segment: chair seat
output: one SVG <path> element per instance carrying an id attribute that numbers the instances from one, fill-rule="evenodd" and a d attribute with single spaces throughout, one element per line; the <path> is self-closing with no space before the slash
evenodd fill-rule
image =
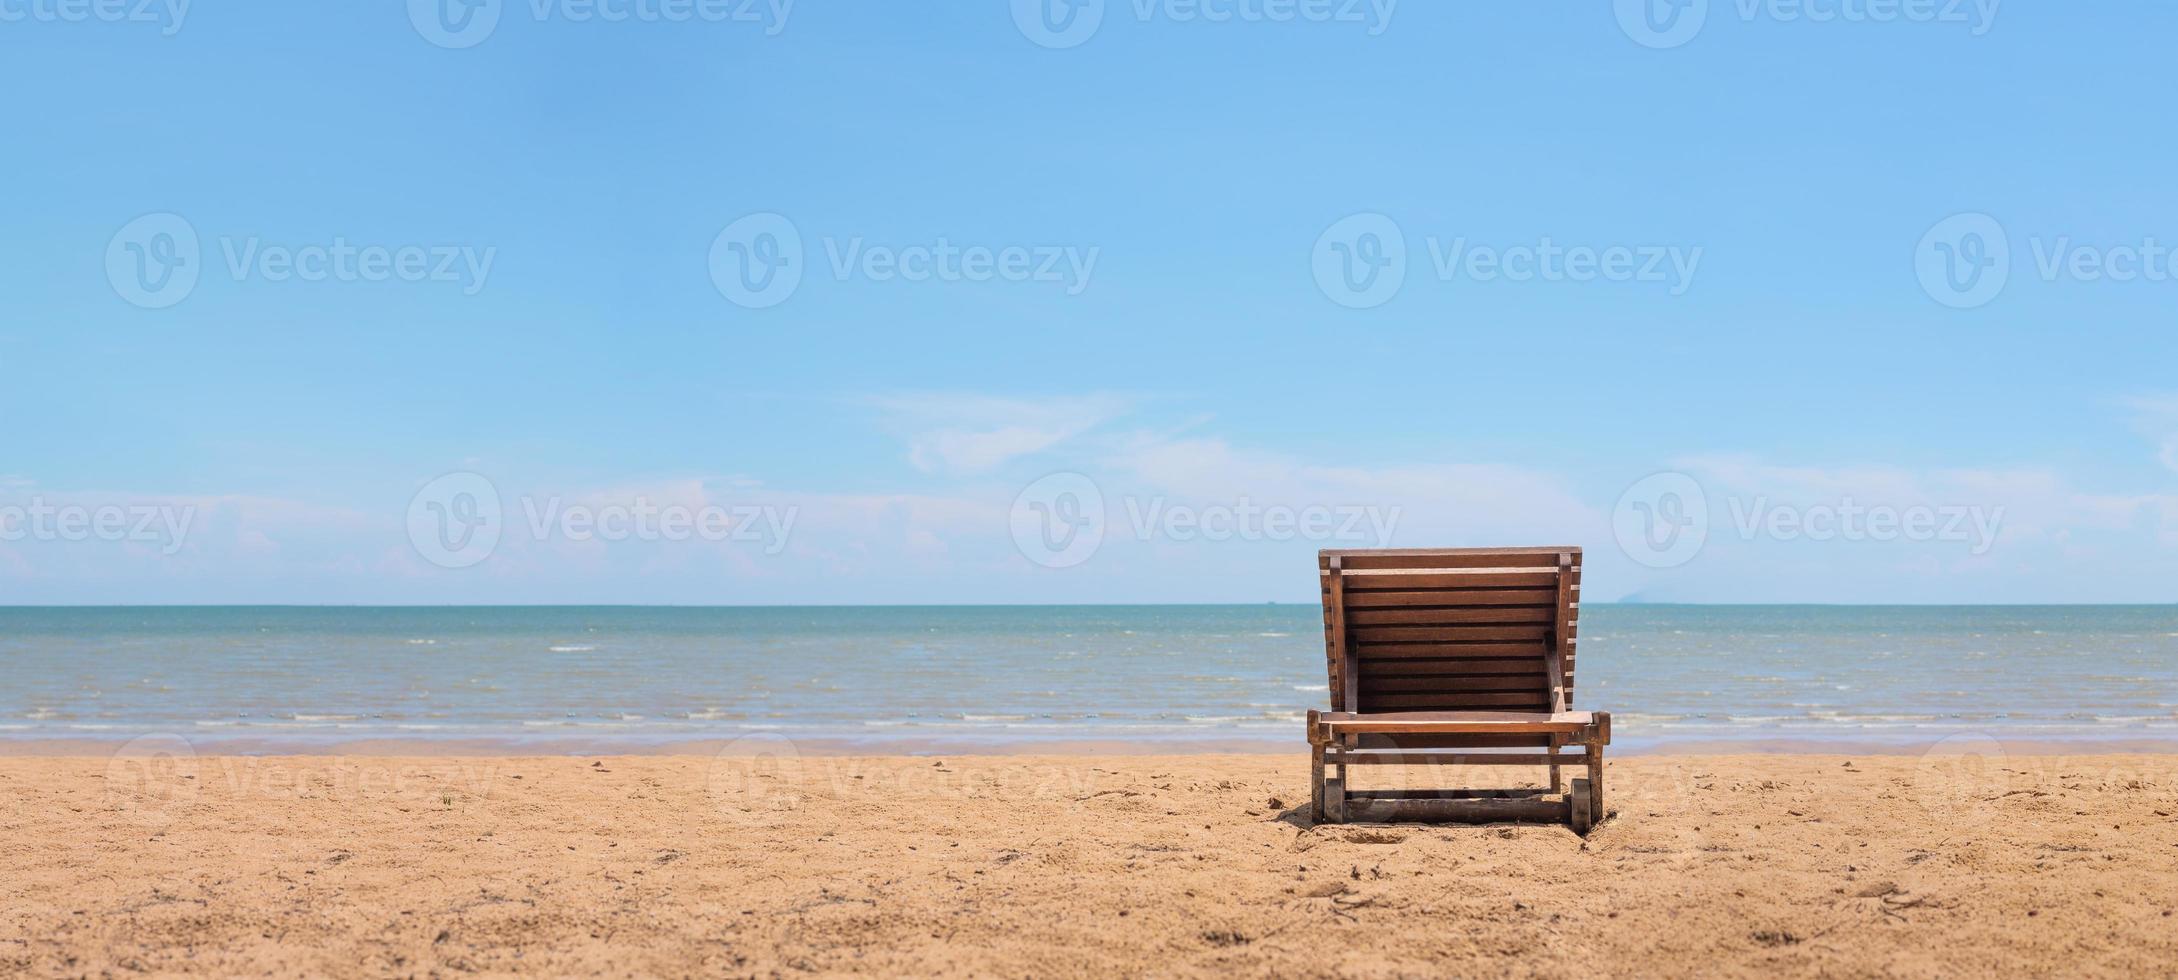
<path id="1" fill-rule="evenodd" d="M 1585 711 L 1547 712 L 1474 711 L 1419 711 L 1415 712 L 1376 712 L 1372 713 L 1330 712 L 1318 714 L 1318 722 L 1329 734 L 1400 733 L 1493 734 L 1518 734 L 1527 733 L 1570 734 L 1579 733 L 1596 724 L 1595 713 Z"/>

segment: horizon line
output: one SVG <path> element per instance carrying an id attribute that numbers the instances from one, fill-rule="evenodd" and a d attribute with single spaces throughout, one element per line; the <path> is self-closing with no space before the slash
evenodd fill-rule
<path id="1" fill-rule="evenodd" d="M 1264 600 L 1239 602 L 1118 602 L 1084 603 L 1017 602 L 905 603 L 761 603 L 733 604 L 651 603 L 477 603 L 463 604 L 343 603 L 149 603 L 137 604 L 91 603 L 32 604 L 0 603 L 0 610 L 63 609 L 624 609 L 828 609 L 1081 608 L 1319 606 L 1318 602 Z M 2178 607 L 2178 600 L 2163 602 L 2003 602 L 1981 603 L 1932 602 L 1665 602 L 1615 600 L 1580 603 L 1584 606 L 1855 608 L 2083 608 Z"/>

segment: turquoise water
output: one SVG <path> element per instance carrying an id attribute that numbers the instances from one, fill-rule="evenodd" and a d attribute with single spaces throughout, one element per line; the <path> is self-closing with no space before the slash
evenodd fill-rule
<path id="1" fill-rule="evenodd" d="M 617 740 L 711 739 L 767 731 L 826 738 L 1009 741 L 1055 738 L 1294 739 L 1304 710 L 1327 705 L 1319 615 L 1314 606 L 750 608 L 0 608 L 0 738 L 126 738 L 148 733 L 299 740 L 377 737 Z M 1617 733 L 1634 738 L 1821 737 L 1916 740 L 1961 731 L 2044 737 L 2178 738 L 2178 607 L 1805 607 L 1625 605 L 1584 608 L 1576 706 L 1613 710 Z"/>

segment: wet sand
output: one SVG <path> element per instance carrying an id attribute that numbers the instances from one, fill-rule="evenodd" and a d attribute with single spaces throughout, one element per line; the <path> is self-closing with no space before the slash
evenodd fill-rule
<path id="1" fill-rule="evenodd" d="M 1310 826 L 1303 754 L 804 757 L 217 756 L 145 752 L 0 757 L 0 974 L 135 973 L 382 975 L 530 974 L 1221 975 L 2170 975 L 2178 958 L 2178 755 L 2027 755 L 1993 742 L 1954 740 L 1926 755 L 1642 755 L 1609 763 L 1608 821 L 1583 839 L 1562 826 Z M 1504 785 L 1506 770 L 1367 774 L 1379 786 Z"/>

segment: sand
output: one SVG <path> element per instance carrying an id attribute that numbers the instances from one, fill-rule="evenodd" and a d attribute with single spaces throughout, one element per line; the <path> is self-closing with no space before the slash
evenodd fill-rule
<path id="1" fill-rule="evenodd" d="M 1561 826 L 1309 826 L 1304 755 L 873 758 L 425 758 L 166 756 L 0 758 L 0 974 L 418 975 L 499 974 L 1155 976 L 2171 975 L 2178 957 L 2178 756 L 2023 756 L 1970 741 L 1924 756 L 1639 756 L 1609 764 L 1609 821 L 1583 839 Z M 1469 785 L 1505 785 L 1503 773 L 1466 771 Z"/>

